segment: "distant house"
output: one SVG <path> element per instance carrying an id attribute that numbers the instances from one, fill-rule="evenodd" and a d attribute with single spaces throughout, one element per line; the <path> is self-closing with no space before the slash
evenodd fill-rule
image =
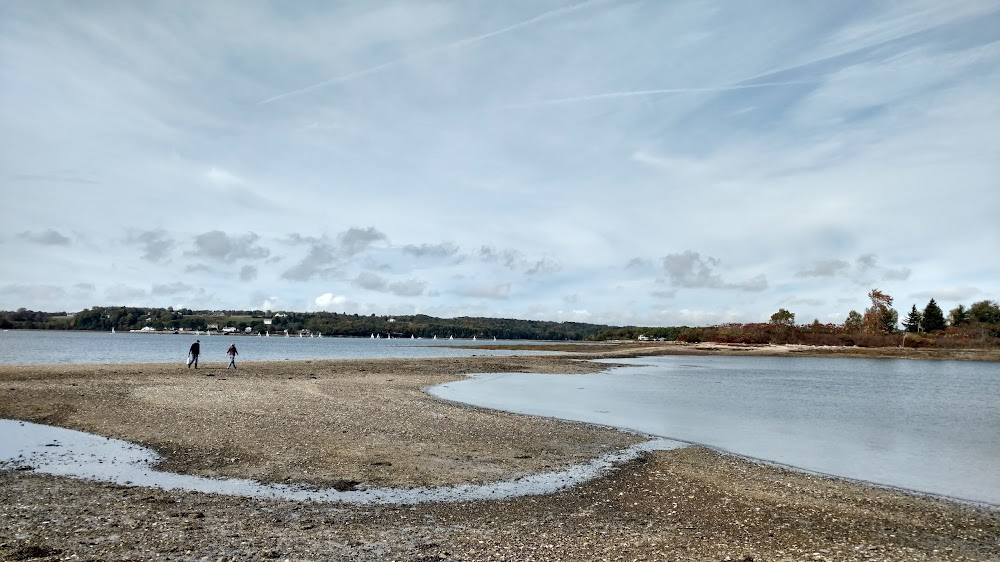
<path id="1" fill-rule="evenodd" d="M 285 313 L 283 313 L 279 312 L 274 314 L 273 318 L 283 318 L 289 316 Z"/>
<path id="2" fill-rule="evenodd" d="M 235 333 L 237 330 L 237 328 L 231 326 L 227 326 L 222 329 L 222 332 L 228 334 Z"/>
<path id="3" fill-rule="evenodd" d="M 273 319 L 264 319 L 263 321 L 264 325 L 272 325 L 273 323 Z"/>
<path id="4" fill-rule="evenodd" d="M 650 341 L 652 338 L 643 334 L 644 335 L 639 335 L 637 339 L 640 341 Z"/>
<path id="5" fill-rule="evenodd" d="M 248 326 L 246 328 L 245 326 L 244 333 L 248 334 L 252 332 L 252 327 Z"/>
<path id="6" fill-rule="evenodd" d="M 207 330 L 218 330 L 218 325 L 216 324 L 208 324 L 207 326 Z"/>

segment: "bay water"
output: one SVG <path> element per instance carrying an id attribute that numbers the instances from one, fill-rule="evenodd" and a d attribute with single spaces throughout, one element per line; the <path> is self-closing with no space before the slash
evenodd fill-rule
<path id="1" fill-rule="evenodd" d="M 607 425 L 691 443 L 809 471 L 971 501 L 1000 505 L 1000 364 L 993 362 L 783 357 L 667 356 L 613 361 L 630 365 L 590 375 L 486 374 L 432 388 L 431 393 L 441 398 L 501 410 Z"/>
<path id="2" fill-rule="evenodd" d="M 211 335 L 150 333 L 108 333 L 84 331 L 43 331 L 9 330 L 0 332 L 0 364 L 83 364 L 106 363 L 184 363 L 191 344 L 200 339 L 201 354 L 200 362 L 228 362 L 226 352 L 230 344 L 236 344 L 238 352 L 237 362 L 282 360 L 452 357 L 478 355 L 519 355 L 549 352 L 516 351 L 488 348 L 492 344 L 508 343 L 531 344 L 527 341 L 459 340 L 436 339 L 301 337 L 274 337 Z"/>

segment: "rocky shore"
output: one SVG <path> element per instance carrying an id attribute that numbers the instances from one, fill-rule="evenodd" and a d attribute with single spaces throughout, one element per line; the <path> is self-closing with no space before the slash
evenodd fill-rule
<path id="1" fill-rule="evenodd" d="M 587 484 L 554 494 L 505 500 L 399 506 L 364 506 L 254 499 L 120 486 L 41 475 L 25 470 L 0 470 L 0 560 L 887 560 L 1000 560 L 1000 511 L 795 472 L 696 447 L 649 454 Z M 565 355 L 396 360 L 245 362 L 234 372 L 218 362 L 196 370 L 174 365 L 96 365 L 0 367 L 0 416 L 83 430 L 145 444 L 162 454 L 164 470 L 213 477 L 235 477 L 327 487 L 445 485 L 510 479 L 580 463 L 640 441 L 642 437 L 607 428 L 476 409 L 433 399 L 421 389 L 476 372 L 582 373 L 604 368 L 579 359 L 669 353 L 808 353 L 789 349 L 717 349 L 693 346 L 619 344 L 561 347 Z"/>

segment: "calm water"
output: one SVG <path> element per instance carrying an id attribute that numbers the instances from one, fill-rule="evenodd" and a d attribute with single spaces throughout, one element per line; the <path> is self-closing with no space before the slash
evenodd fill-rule
<path id="1" fill-rule="evenodd" d="M 726 357 L 673 357 L 620 361 L 635 365 L 599 374 L 578 376 L 525 374 L 482 375 L 431 389 L 435 396 L 496 409 L 617 426 L 667 438 L 708 445 L 723 450 L 817 472 L 963 499 L 1000 505 L 1000 363 L 975 362 L 806 358 Z"/>
<path id="2" fill-rule="evenodd" d="M 521 355 L 541 352 L 477 349 L 471 346 L 489 346 L 493 341 L 413 339 L 319 338 L 235 336 L 179 334 L 157 334 L 11 330 L 0 333 L 0 364 L 171 362 L 184 363 L 190 345 L 198 338 L 201 342 L 201 362 L 228 362 L 226 351 L 231 343 L 235 343 L 239 352 L 237 362 L 274 360 L 368 358 L 415 358 L 481 355 Z M 533 343 L 524 341 L 508 342 L 499 341 L 494 343 Z"/>

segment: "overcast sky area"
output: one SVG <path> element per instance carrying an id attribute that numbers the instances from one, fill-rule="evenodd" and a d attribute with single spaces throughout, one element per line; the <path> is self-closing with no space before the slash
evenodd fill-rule
<path id="1" fill-rule="evenodd" d="M 95 306 L 141 306 L 498 317 L 631 325 L 694 325 L 765 321 L 781 307 L 795 313 L 797 322 L 843 322 L 850 310 L 864 311 L 873 287 L 894 296 L 900 316 L 934 298 L 945 310 L 1000 296 L 1000 3 L 985 1 L 622 1 L 82 2 L 0 2 L 0 310 L 76 311 Z"/>

